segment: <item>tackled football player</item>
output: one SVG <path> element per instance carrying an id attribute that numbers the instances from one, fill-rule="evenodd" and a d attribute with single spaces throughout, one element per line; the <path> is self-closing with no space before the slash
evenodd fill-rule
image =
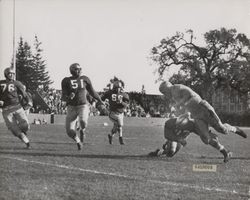
<path id="1" fill-rule="evenodd" d="M 25 143 L 27 148 L 29 149 L 30 147 L 30 143 L 27 134 L 28 131 L 30 126 L 28 120 L 27 116 L 22 106 L 29 106 L 27 105 L 21 105 L 20 98 L 20 97 L 28 104 L 30 101 L 29 97 L 25 91 L 24 89 L 24 85 L 20 82 L 15 80 L 15 71 L 11 68 L 6 68 L 4 71 L 4 75 L 6 79 L 0 81 L 0 106 L 2 109 L 2 114 L 7 127 L 11 131 L 14 136 L 18 137 L 21 141 Z"/>
<path id="2" fill-rule="evenodd" d="M 109 118 L 113 123 L 113 127 L 111 131 L 111 134 L 108 134 L 109 143 L 112 144 L 112 140 L 114 135 L 117 133 L 119 134 L 119 143 L 124 146 L 123 135 L 123 127 L 124 121 L 123 123 L 124 113 L 125 109 L 128 107 L 129 103 L 129 98 L 128 94 L 123 91 L 124 87 L 123 81 L 117 80 L 113 82 L 113 88 L 105 93 L 102 97 L 103 100 L 108 99 L 109 101 Z"/>
<path id="3" fill-rule="evenodd" d="M 175 107 L 181 106 L 191 113 L 191 117 L 195 120 L 198 132 L 202 140 L 205 144 L 209 144 L 210 139 L 209 132 L 209 126 L 214 128 L 217 131 L 223 134 L 234 133 L 239 135 L 245 138 L 247 137 L 246 133 L 238 127 L 232 126 L 225 123 L 223 124 L 212 106 L 208 102 L 204 100 L 196 93 L 190 88 L 184 85 L 180 84 L 176 84 L 172 85 L 169 81 L 165 81 L 160 84 L 159 90 L 166 98 L 175 102 Z"/>
<path id="4" fill-rule="evenodd" d="M 181 147 L 186 145 L 186 139 L 189 135 L 190 133 L 194 133 L 197 135 L 199 135 L 196 123 L 196 121 L 190 117 L 190 113 L 186 113 L 177 117 L 168 119 L 165 123 L 164 130 L 164 136 L 166 140 L 167 141 L 163 144 L 162 149 L 158 149 L 154 151 L 149 153 L 149 156 L 158 156 L 165 155 L 168 157 L 173 157 L 181 148 Z M 210 130 L 209 131 L 210 140 L 209 145 L 211 146 L 220 152 L 224 157 L 224 161 L 225 163 L 229 161 L 229 160 L 232 155 L 232 153 L 226 149 L 225 148 L 219 141 L 217 135 Z"/>
<path id="5" fill-rule="evenodd" d="M 104 105 L 98 93 L 94 89 L 90 80 L 87 76 L 81 74 L 81 70 L 82 70 L 81 66 L 77 63 L 73 63 L 69 68 L 71 75 L 70 77 L 66 77 L 62 80 L 61 84 L 62 90 L 62 100 L 66 102 L 67 108 L 66 123 L 65 121 L 67 135 L 74 140 L 77 144 L 78 150 L 82 150 L 82 144 L 84 141 L 85 135 L 85 131 L 88 123 L 88 119 L 90 110 L 90 106 L 87 98 L 88 93 L 102 105 Z M 80 133 L 80 139 L 76 132 L 76 123 L 79 117 Z"/>

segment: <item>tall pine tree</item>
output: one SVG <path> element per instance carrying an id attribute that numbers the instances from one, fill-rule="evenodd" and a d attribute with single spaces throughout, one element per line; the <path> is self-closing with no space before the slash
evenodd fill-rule
<path id="1" fill-rule="evenodd" d="M 46 71 L 46 64 L 44 60 L 42 59 L 41 52 L 43 51 L 40 46 L 42 42 L 39 42 L 37 36 L 35 36 L 34 49 L 34 53 L 32 53 L 30 45 L 25 41 L 24 43 L 22 36 L 21 38 L 20 36 L 20 40 L 18 44 L 18 47 L 16 55 L 16 75 L 17 73 L 16 79 L 20 81 L 25 85 L 27 89 L 31 91 L 35 91 L 39 88 L 43 88 L 41 89 L 46 93 L 49 89 L 50 84 L 53 83 L 50 79 L 48 71 Z"/>
<path id="2" fill-rule="evenodd" d="M 39 41 L 37 36 L 35 36 L 34 48 L 35 51 L 33 55 L 33 74 L 32 78 L 35 82 L 34 89 L 41 87 L 43 88 L 43 91 L 47 92 L 49 89 L 50 84 L 54 83 L 50 80 L 50 77 L 48 72 L 46 69 L 46 64 L 45 60 L 42 59 L 42 55 L 41 54 L 43 50 L 40 47 L 42 43 L 40 42 Z"/>
<path id="3" fill-rule="evenodd" d="M 20 37 L 20 40 L 18 44 L 18 49 L 16 55 L 16 79 L 20 81 L 25 85 L 26 85 L 27 89 L 31 89 L 32 87 L 32 83 L 30 77 L 32 77 L 33 72 L 32 63 L 32 55 L 31 48 L 27 42 L 24 42 L 22 37 Z M 13 63 L 12 64 L 13 66 Z"/>

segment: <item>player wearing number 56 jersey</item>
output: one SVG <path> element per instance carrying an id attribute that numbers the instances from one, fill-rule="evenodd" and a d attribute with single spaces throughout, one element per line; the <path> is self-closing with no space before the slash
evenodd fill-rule
<path id="1" fill-rule="evenodd" d="M 26 113 L 25 112 L 20 102 L 20 97 L 26 101 L 26 103 L 30 101 L 29 97 L 25 91 L 24 86 L 21 82 L 17 81 L 14 80 L 15 76 L 15 71 L 11 68 L 6 68 L 4 71 L 4 75 L 6 79 L 7 80 L 1 80 L 0 83 L 0 107 L 3 109 L 2 114 L 7 127 L 12 132 L 14 136 L 18 137 L 20 139 L 26 144 L 27 148 L 30 148 L 29 138 L 28 140 L 27 136 L 27 132 L 29 129 L 29 124 Z"/>
<path id="2" fill-rule="evenodd" d="M 87 76 L 81 75 L 81 66 L 77 63 L 75 63 L 70 66 L 70 72 L 72 76 L 64 78 L 61 83 L 62 91 L 62 100 L 66 102 L 67 104 L 66 128 L 66 131 L 69 137 L 73 139 L 77 144 L 79 150 L 81 150 L 83 141 L 85 137 L 85 130 L 87 126 L 89 114 L 89 103 L 87 97 L 88 93 L 101 104 L 104 104 L 98 94 L 94 89 L 90 80 Z M 80 131 L 80 140 L 76 132 L 76 123 L 79 119 Z"/>
<path id="3" fill-rule="evenodd" d="M 112 90 L 107 91 L 102 97 L 103 100 L 108 99 L 109 101 L 109 107 L 110 111 L 109 116 L 110 119 L 113 123 L 113 127 L 111 131 L 111 134 L 108 135 L 109 143 L 112 144 L 112 139 L 114 134 L 118 133 L 119 135 L 119 141 L 122 146 L 124 143 L 122 135 L 122 131 L 123 123 L 124 112 L 127 107 L 129 103 L 129 97 L 127 93 L 123 92 L 123 88 L 124 86 L 122 82 L 118 80 L 117 80 L 113 83 L 113 87 Z"/>

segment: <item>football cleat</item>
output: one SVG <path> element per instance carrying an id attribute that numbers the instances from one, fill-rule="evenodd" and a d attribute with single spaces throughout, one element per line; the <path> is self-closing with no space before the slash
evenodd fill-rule
<path id="1" fill-rule="evenodd" d="M 119 141 L 121 145 L 124 145 L 123 138 L 121 137 L 119 137 Z"/>
<path id="2" fill-rule="evenodd" d="M 230 159 L 232 156 L 232 152 L 228 151 L 224 149 L 220 152 L 223 154 L 224 158 L 224 163 L 227 163 Z"/>
<path id="3" fill-rule="evenodd" d="M 108 134 L 109 145 L 110 144 L 112 144 L 112 135 Z"/>
<path id="4" fill-rule="evenodd" d="M 244 138 L 247 138 L 247 136 L 245 132 L 238 127 L 236 127 L 235 135 L 236 134 L 237 134 Z"/>
<path id="5" fill-rule="evenodd" d="M 79 143 L 77 143 L 78 150 L 80 151 L 81 150 L 83 145 L 82 144 L 80 141 Z"/>
<path id="6" fill-rule="evenodd" d="M 28 143 L 30 142 L 26 143 L 26 149 L 31 149 L 30 143 Z"/>
<path id="7" fill-rule="evenodd" d="M 124 145 L 123 138 L 121 137 L 119 137 L 119 143 L 122 145 Z"/>

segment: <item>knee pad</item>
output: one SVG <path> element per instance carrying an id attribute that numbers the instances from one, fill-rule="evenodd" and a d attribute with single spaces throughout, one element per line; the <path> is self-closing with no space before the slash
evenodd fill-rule
<path id="1" fill-rule="evenodd" d="M 79 121 L 81 129 L 85 129 L 87 126 L 87 122 L 82 120 Z"/>
<path id="2" fill-rule="evenodd" d="M 20 130 L 25 133 L 30 129 L 30 125 L 25 121 L 24 121 L 20 123 L 19 126 Z"/>
<path id="3" fill-rule="evenodd" d="M 21 132 L 16 130 L 10 129 L 11 133 L 15 136 L 19 138 L 21 137 Z"/>
<path id="4" fill-rule="evenodd" d="M 75 130 L 71 129 L 69 129 L 68 131 L 67 129 L 67 134 L 69 137 L 74 139 L 76 135 L 76 134 Z"/>
<path id="5" fill-rule="evenodd" d="M 118 125 L 117 126 L 117 130 L 119 133 L 122 129 L 122 126 Z"/>

